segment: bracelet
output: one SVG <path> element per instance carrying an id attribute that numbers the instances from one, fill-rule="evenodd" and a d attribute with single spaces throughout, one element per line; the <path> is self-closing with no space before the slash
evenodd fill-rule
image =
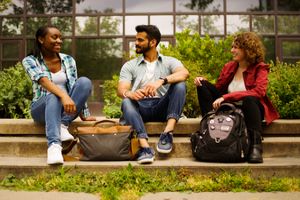
<path id="1" fill-rule="evenodd" d="M 123 95 L 124 98 L 128 98 L 128 95 L 127 97 L 126 92 L 127 92 L 129 91 L 124 91 L 122 95 Z"/>

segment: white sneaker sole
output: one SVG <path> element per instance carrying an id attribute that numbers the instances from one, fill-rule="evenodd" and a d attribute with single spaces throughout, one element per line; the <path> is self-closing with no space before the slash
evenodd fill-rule
<path id="1" fill-rule="evenodd" d="M 53 161 L 55 160 L 51 161 L 48 161 L 47 159 L 47 164 L 50 165 L 60 165 L 64 163 L 64 161 L 59 160 Z"/>
<path id="2" fill-rule="evenodd" d="M 62 138 L 61 136 L 61 142 L 66 141 L 74 140 L 74 137 L 72 136 L 68 136 L 70 137 L 66 137 Z"/>
<path id="3" fill-rule="evenodd" d="M 158 145 L 156 148 L 157 152 L 165 154 L 169 154 L 172 150 L 172 148 L 169 150 L 159 149 Z"/>
<path id="4" fill-rule="evenodd" d="M 149 159 L 138 160 L 137 162 L 140 164 L 150 164 L 154 162 L 154 158 L 147 158 Z"/>

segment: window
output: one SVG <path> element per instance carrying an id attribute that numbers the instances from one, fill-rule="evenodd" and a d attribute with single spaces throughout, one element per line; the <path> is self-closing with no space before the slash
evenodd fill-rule
<path id="1" fill-rule="evenodd" d="M 154 13 L 161 12 L 172 12 L 173 10 L 173 0 L 126 0 L 125 3 L 125 11 L 128 13 L 146 13 L 150 12 Z"/>
<path id="2" fill-rule="evenodd" d="M 193 33 L 199 32 L 199 16 L 197 15 L 177 15 L 176 18 L 176 32 L 181 32 L 186 29 L 188 29 Z"/>
<path id="3" fill-rule="evenodd" d="M 102 1 L 96 0 L 85 0 L 83 1 L 77 1 L 76 6 L 76 13 L 86 13 L 84 14 L 91 13 L 121 13 L 122 11 L 122 0 L 100 0 Z"/>
<path id="4" fill-rule="evenodd" d="M 281 11 L 300 11 L 300 1 L 298 0 L 277 0 L 278 4 L 278 10 Z"/>
<path id="5" fill-rule="evenodd" d="M 100 19 L 100 35 L 119 35 L 123 34 L 123 18 L 120 16 L 101 16 Z"/>
<path id="6" fill-rule="evenodd" d="M 22 18 L 16 17 L 9 17 L 11 18 L 6 17 L 8 18 L 3 18 L 2 23 L 2 35 L 5 36 L 10 36 L 21 35 L 23 32 L 23 24 Z"/>
<path id="7" fill-rule="evenodd" d="M 53 14 L 68 13 L 72 13 L 72 12 L 73 7 L 72 0 L 64 0 L 46 1 L 39 0 L 37 1 L 29 1 L 27 0 L 27 14 Z"/>
<path id="8" fill-rule="evenodd" d="M 223 0 L 219 0 L 201 1 L 194 1 L 194 3 L 190 0 L 176 0 L 176 11 L 179 12 L 199 12 L 197 11 L 204 12 L 222 12 L 224 9 Z"/>
<path id="9" fill-rule="evenodd" d="M 147 25 L 148 23 L 148 17 L 146 16 L 125 16 L 125 34 L 128 35 L 134 35 L 136 34 L 135 27 L 138 25 L 144 24 Z"/>
<path id="10" fill-rule="evenodd" d="M 245 15 L 227 15 L 227 32 L 228 34 L 232 34 L 238 31 L 249 31 L 249 16 Z"/>
<path id="11" fill-rule="evenodd" d="M 300 41 L 299 39 L 297 40 L 283 40 L 281 46 L 282 44 L 282 60 L 283 62 L 296 63 L 298 61 L 300 61 L 300 54 L 299 56 L 300 48 Z"/>
<path id="12" fill-rule="evenodd" d="M 11 0 L 11 4 L 8 5 L 7 9 L 6 9 L 2 11 L 1 10 L 1 15 L 16 15 L 23 14 L 24 8 L 24 2 L 19 0 Z"/>
<path id="13" fill-rule="evenodd" d="M 61 32 L 63 36 L 71 36 L 72 34 L 72 18 L 70 17 L 54 17 L 52 18 L 51 19 L 51 24 L 52 24 L 58 28 Z"/>
<path id="14" fill-rule="evenodd" d="M 224 33 L 224 16 L 222 15 L 209 15 L 207 16 L 202 16 L 201 19 L 201 34 L 219 34 L 223 35 Z"/>
<path id="15" fill-rule="evenodd" d="M 75 26 L 75 34 L 78 36 L 84 36 L 82 35 L 88 36 L 92 36 L 97 35 L 98 30 L 97 32 L 98 22 L 97 17 L 90 17 L 86 16 L 88 17 L 76 17 Z"/>
<path id="16" fill-rule="evenodd" d="M 278 33 L 281 34 L 300 34 L 300 15 L 293 16 L 287 15 L 281 15 L 283 16 L 278 16 Z"/>
<path id="17" fill-rule="evenodd" d="M 170 35 L 174 34 L 173 27 L 174 22 L 173 21 L 173 16 L 168 15 L 164 16 L 158 15 L 159 16 L 155 15 L 154 16 L 150 16 L 150 24 L 155 25 L 157 26 L 160 31 L 162 35 Z"/>
<path id="18" fill-rule="evenodd" d="M 29 17 L 28 19 L 27 17 L 27 22 L 26 26 L 27 30 L 26 33 L 27 31 L 26 35 L 30 36 L 34 36 L 36 31 L 37 31 L 38 28 L 44 25 L 47 25 L 48 23 L 48 18 L 42 17 Z"/>
<path id="19" fill-rule="evenodd" d="M 275 22 L 274 20 L 274 16 L 270 16 L 262 15 L 263 16 L 259 15 L 261 16 L 253 16 L 252 21 L 252 30 L 258 33 L 263 34 L 274 34 L 274 26 Z"/>
<path id="20" fill-rule="evenodd" d="M 2 62 L 0 65 L 0 70 L 1 68 L 3 69 L 11 66 L 16 64 L 21 58 L 22 54 L 21 49 L 22 51 L 22 41 L 18 40 L 8 40 L 10 41 L 6 41 L 1 44 L 0 42 L 0 45 L 2 45 L 2 47 L 0 47 L 1 50 L 2 48 L 2 52 L 0 56 L 0 60 L 2 60 Z M 2 64 L 2 68 L 1 66 Z"/>
<path id="21" fill-rule="evenodd" d="M 78 72 L 79 76 L 86 76 L 94 80 L 102 80 L 111 79 L 112 75 L 118 73 L 122 65 L 122 39 L 76 39 L 76 60 Z"/>
<path id="22" fill-rule="evenodd" d="M 232 12 L 237 12 L 256 11 L 270 11 L 274 9 L 273 2 L 273 0 L 248 0 L 244 1 L 238 0 L 227 0 L 227 11 Z"/>

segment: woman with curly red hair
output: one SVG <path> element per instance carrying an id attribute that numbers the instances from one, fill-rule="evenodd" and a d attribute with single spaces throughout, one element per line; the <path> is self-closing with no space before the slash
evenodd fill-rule
<path id="1" fill-rule="evenodd" d="M 258 35 L 253 32 L 243 32 L 235 35 L 231 50 L 231 52 L 234 60 L 225 64 L 215 85 L 209 83 L 205 77 L 196 77 L 194 82 L 197 87 L 198 99 L 203 116 L 212 109 L 216 109 L 224 102 L 233 102 L 240 107 L 243 111 L 250 139 L 250 149 L 248 157 L 248 163 L 263 163 L 262 150 L 262 142 L 261 138 L 262 132 L 262 122 L 265 118 L 266 123 L 269 124 L 275 119 L 279 118 L 279 115 L 266 95 L 268 82 L 269 65 L 264 63 L 265 49 Z"/>

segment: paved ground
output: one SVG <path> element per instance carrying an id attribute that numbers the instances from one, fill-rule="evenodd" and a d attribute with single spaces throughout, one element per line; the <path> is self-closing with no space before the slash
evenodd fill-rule
<path id="1" fill-rule="evenodd" d="M 95 195 L 83 193 L 79 193 L 59 192 L 31 192 L 17 191 L 0 190 L 0 200 L 98 200 L 101 198 L 100 197 Z"/>
<path id="2" fill-rule="evenodd" d="M 152 194 L 148 194 L 142 197 L 141 200 L 299 200 L 300 198 L 300 192 L 290 193 L 281 192 L 267 193 L 266 192 L 262 193 L 252 193 L 246 192 L 234 193 L 230 192 L 224 193 L 218 192 L 214 192 L 192 193 L 188 193 L 168 192 L 164 192 L 162 193 Z"/>
<path id="3" fill-rule="evenodd" d="M 258 193 L 251 193 L 247 192 L 235 193 L 230 192 L 226 193 L 217 192 L 189 193 L 167 192 L 160 193 L 152 194 L 147 194 L 140 199 L 143 200 L 300 200 L 300 192 L 274 192 L 266 193 L 268 192 Z M 15 200 L 19 199 L 24 200 L 98 200 L 102 199 L 99 196 L 90 194 L 80 193 L 53 192 L 29 192 L 17 191 L 19 192 L 4 190 L 0 190 L 0 200 Z"/>

